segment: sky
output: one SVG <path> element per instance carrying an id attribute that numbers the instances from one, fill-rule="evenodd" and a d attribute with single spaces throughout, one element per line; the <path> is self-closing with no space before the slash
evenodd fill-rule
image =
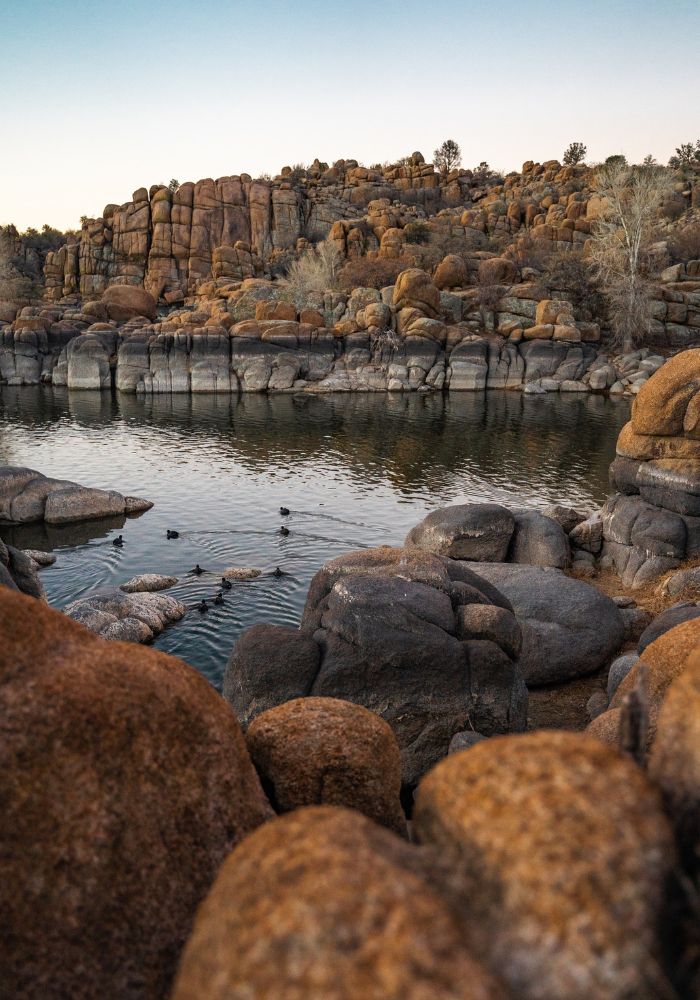
<path id="1" fill-rule="evenodd" d="M 524 160 L 560 159 L 569 141 L 586 142 L 590 162 L 620 152 L 637 161 L 649 152 L 665 163 L 679 143 L 700 138 L 700 0 L 430 0 L 256 0 L 168 0 L 0 0 L 0 225 L 78 227 L 80 215 L 98 216 L 106 204 L 126 202 L 137 187 L 248 172 L 278 174 L 283 165 L 352 157 L 369 166 L 420 150 L 428 161 L 442 140 L 453 137 L 461 146 L 465 168 L 485 160 L 499 170 L 519 169 Z"/>

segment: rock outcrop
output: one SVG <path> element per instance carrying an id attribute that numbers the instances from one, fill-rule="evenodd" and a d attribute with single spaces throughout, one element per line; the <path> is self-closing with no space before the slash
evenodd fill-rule
<path id="1" fill-rule="evenodd" d="M 619 491 L 603 508 L 603 558 L 621 574 L 624 585 L 638 587 L 700 554 L 700 350 L 690 350 L 677 355 L 649 380 L 635 399 L 631 420 L 621 431 L 617 444 L 617 456 L 611 467 L 611 483 Z"/>
<path id="2" fill-rule="evenodd" d="M 244 633 L 234 649 L 226 671 L 223 690 L 244 726 L 261 711 L 293 698 L 312 695 L 346 699 L 374 711 L 392 726 L 401 750 L 404 785 L 412 787 L 433 763 L 446 754 L 452 735 L 472 727 L 485 735 L 522 730 L 527 722 L 527 693 L 518 662 L 521 635 L 508 601 L 494 587 L 459 562 L 416 550 L 384 547 L 345 555 L 326 564 L 311 581 L 300 631 L 284 626 L 256 626 Z"/>
<path id="3" fill-rule="evenodd" d="M 202 676 L 181 661 L 154 651 L 102 640 L 45 605 L 0 586 L 0 713 L 4 722 L 0 756 L 1 814 L 0 899 L 3 915 L 0 955 L 3 989 L 7 995 L 42 1000 L 49 996 L 154 998 L 166 996 L 197 907 L 233 845 L 271 815 L 233 713 Z"/>
<path id="4" fill-rule="evenodd" d="M 0 471 L 0 521 L 15 523 L 28 523 L 42 521 L 55 526 L 76 521 L 98 519 L 118 515 L 136 514 L 149 509 L 154 505 L 149 501 L 129 496 L 124 496 L 116 491 L 108 491 L 87 487 L 68 481 L 52 479 L 28 468 L 8 466 L 1 466 Z"/>
<path id="5" fill-rule="evenodd" d="M 12 546 L 5 544 L 0 538 L 0 584 L 44 601 L 45 597 L 44 589 L 38 574 L 39 565 L 28 554 Z"/>
<path id="6" fill-rule="evenodd" d="M 265 825 L 240 844 L 225 862 L 199 914 L 183 957 L 171 1000 L 227 1000 L 232 997 L 304 998 L 308 1000 L 357 1000 L 361 997 L 389 1000 L 506 1000 L 496 978 L 487 973 L 469 953 L 460 920 L 433 885 L 420 851 L 354 811 L 325 806 L 300 809 Z"/>
<path id="7" fill-rule="evenodd" d="M 524 1000 L 546 998 L 621 1000 L 632 996 L 647 1000 L 663 995 L 664 980 L 659 968 L 657 926 L 662 910 L 666 880 L 674 861 L 673 838 L 656 790 L 633 762 L 585 735 L 544 731 L 483 742 L 447 758 L 424 779 L 417 792 L 413 828 L 419 841 L 435 847 L 444 861 L 463 878 L 464 905 L 473 920 L 472 941 L 476 953 L 505 980 L 512 994 Z"/>

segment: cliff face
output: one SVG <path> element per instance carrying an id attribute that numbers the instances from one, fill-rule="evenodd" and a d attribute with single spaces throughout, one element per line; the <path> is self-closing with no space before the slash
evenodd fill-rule
<path id="1" fill-rule="evenodd" d="M 47 297 L 54 302 L 75 291 L 85 296 L 98 295 L 112 283 L 141 284 L 156 297 L 175 303 L 194 290 L 199 279 L 211 277 L 258 277 L 279 251 L 295 248 L 299 239 L 317 240 L 328 235 L 335 221 L 361 219 L 370 200 L 383 198 L 424 205 L 429 212 L 434 211 L 445 197 L 459 200 L 471 181 L 471 173 L 444 180 L 431 165 L 420 162 L 383 171 L 369 170 L 349 160 L 326 170 L 314 165 L 299 178 L 288 168 L 275 180 L 254 180 L 247 174 L 182 184 L 175 192 L 160 185 L 135 191 L 132 200 L 122 205 L 106 205 L 102 217 L 85 222 L 79 243 L 66 245 L 48 257 L 45 269 Z"/>

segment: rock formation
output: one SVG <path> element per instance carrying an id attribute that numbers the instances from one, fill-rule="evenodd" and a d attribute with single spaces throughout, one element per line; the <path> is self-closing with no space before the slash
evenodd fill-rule
<path id="1" fill-rule="evenodd" d="M 4 722 L 0 758 L 1 813 L 0 898 L 3 915 L 0 955 L 3 988 L 7 995 L 42 1000 L 49 996 L 154 998 L 166 996 L 196 909 L 232 846 L 271 815 L 232 711 L 199 673 L 179 660 L 154 651 L 103 640 L 43 604 L 0 585 L 0 713 Z"/>
<path id="2" fill-rule="evenodd" d="M 187 607 L 169 595 L 142 591 L 124 593 L 120 589 L 81 598 L 69 604 L 62 610 L 67 616 L 104 639 L 112 639 L 131 642 L 149 642 L 162 632 L 167 625 L 183 618 Z"/>
<path id="3" fill-rule="evenodd" d="M 646 384 L 635 399 L 631 420 L 621 431 L 617 445 L 617 456 L 611 467 L 611 483 L 619 491 L 603 508 L 603 556 L 606 562 L 614 566 L 626 585 L 636 587 L 700 554 L 700 350 L 690 350 L 675 356 Z"/>
<path id="4" fill-rule="evenodd" d="M 312 695 L 346 699 L 374 711 L 392 726 L 402 752 L 403 785 L 413 787 L 430 766 L 446 754 L 452 735 L 471 727 L 487 735 L 524 729 L 527 716 L 527 693 L 518 662 L 521 635 L 508 601 L 496 589 L 459 562 L 415 550 L 382 548 L 348 554 L 326 564 L 311 581 L 300 632 L 290 627 L 257 625 L 243 633 L 234 649 L 225 674 L 223 690 L 244 726 L 263 710 L 294 698 Z"/>
<path id="5" fill-rule="evenodd" d="M 2 466 L 0 470 L 0 522 L 27 523 L 42 521 L 54 525 L 113 516 L 139 513 L 149 509 L 154 505 L 146 500 L 129 496 L 125 497 L 115 491 L 106 491 L 82 486 L 72 482 L 49 478 L 36 471 L 22 467 Z"/>

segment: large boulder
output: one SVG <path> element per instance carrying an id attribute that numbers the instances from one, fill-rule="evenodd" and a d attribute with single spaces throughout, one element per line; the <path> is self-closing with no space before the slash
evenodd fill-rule
<path id="1" fill-rule="evenodd" d="M 229 1000 L 240 997 L 288 1000 L 428 1000 L 505 1000 L 501 986 L 469 955 L 460 921 L 434 887 L 418 850 L 354 811 L 328 806 L 304 808 L 268 823 L 240 844 L 226 861 L 196 919 L 193 932 L 185 950 L 171 1000 Z"/>
<path id="2" fill-rule="evenodd" d="M 153 322 L 156 318 L 156 301 L 153 296 L 142 287 L 133 285 L 112 285 L 103 292 L 102 303 L 106 308 L 110 319 L 120 324 L 128 321 L 136 317 L 144 317 Z"/>
<path id="3" fill-rule="evenodd" d="M 515 563 L 554 567 L 561 569 L 567 568 L 571 561 L 570 546 L 565 532 L 557 521 L 536 510 L 524 510 L 515 513 L 515 530 L 508 554 L 508 561 Z"/>
<path id="4" fill-rule="evenodd" d="M 553 998 L 611 1000 L 651 1000 L 662 995 L 656 934 L 667 879 L 674 862 L 673 838 L 656 790 L 631 760 L 582 734 L 543 731 L 482 742 L 444 760 L 421 783 L 416 798 L 413 829 L 418 840 L 436 848 L 444 862 L 462 877 L 465 906 L 474 922 L 471 932 L 474 951 L 504 978 L 514 997 L 530 1000 Z"/>
<path id="5" fill-rule="evenodd" d="M 665 610 L 655 617 L 643 631 L 638 642 L 638 652 L 642 653 L 646 648 L 667 632 L 684 622 L 700 617 L 700 605 L 691 603 L 684 603 Z"/>
<path id="6" fill-rule="evenodd" d="M 32 597 L 45 601 L 45 592 L 38 574 L 38 564 L 26 553 L 12 546 L 5 544 L 0 538 L 0 583 L 12 589 L 18 590 Z"/>
<path id="7" fill-rule="evenodd" d="M 3 989 L 10 996 L 39 1000 L 49 997 L 127 997 L 133 1000 L 166 996 L 197 907 L 233 845 L 271 815 L 233 713 L 202 676 L 180 660 L 149 649 L 102 641 L 58 612 L 4 587 L 0 587 L 0 714 L 4 723 L 0 748 L 0 905 L 3 915 L 0 955 Z"/>
<path id="8" fill-rule="evenodd" d="M 19 523 L 29 523 L 43 520 L 52 524 L 59 524 L 139 513 L 149 509 L 154 505 L 149 501 L 136 497 L 124 496 L 118 492 L 85 487 L 73 482 L 53 479 L 25 467 L 1 466 L 0 471 L 0 521 Z"/>
<path id="9" fill-rule="evenodd" d="M 571 680 L 594 672 L 606 664 L 621 646 L 625 638 L 625 625 L 621 613 L 612 600 L 581 580 L 573 579 L 556 568 L 500 563 L 474 563 L 471 568 L 501 591 L 511 604 L 522 631 L 523 642 L 519 661 L 527 684 L 531 686 Z"/>
<path id="10" fill-rule="evenodd" d="M 406 823 L 400 801 L 401 779 L 401 760 L 399 748 L 390 726 L 376 714 L 356 704 L 332 698 L 309 697 L 292 700 L 258 715 L 247 730 L 246 741 L 251 757 L 273 806 L 280 813 L 309 805 L 335 805 L 353 808 L 402 835 L 406 834 Z"/>
<path id="11" fill-rule="evenodd" d="M 403 784 L 412 787 L 426 770 L 446 753 L 453 734 L 472 727 L 485 735 L 520 730 L 526 726 L 527 694 L 515 654 L 518 630 L 509 604 L 497 590 L 463 564 L 414 549 L 378 548 L 348 554 L 326 564 L 312 579 L 300 629 L 286 650 L 285 633 L 266 625 L 244 633 L 233 652 L 224 679 L 224 693 L 244 721 L 261 710 L 294 697 L 310 695 L 339 698 L 360 704 L 381 716 L 392 726 L 402 752 Z M 504 612 L 490 621 L 471 615 L 475 604 Z"/>
<path id="12" fill-rule="evenodd" d="M 477 503 L 450 506 L 431 512 L 407 534 L 405 547 L 414 548 L 455 559 L 495 562 L 505 561 L 515 528 L 515 517 L 507 508 L 495 503 Z"/>
<path id="13" fill-rule="evenodd" d="M 425 316 L 432 318 L 438 318 L 440 309 L 440 294 L 438 289 L 426 272 L 418 268 L 409 268 L 398 275 L 394 287 L 392 304 L 395 311 L 408 308 L 416 309 Z"/>

